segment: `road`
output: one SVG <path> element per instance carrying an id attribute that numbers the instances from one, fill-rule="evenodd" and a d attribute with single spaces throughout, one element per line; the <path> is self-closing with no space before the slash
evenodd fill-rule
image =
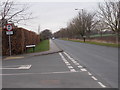
<path id="1" fill-rule="evenodd" d="M 61 52 L 61 53 L 52 54 L 48 55 L 38 56 L 28 58 L 12 60 L 4 60 L 3 63 L 3 67 L 2 82 L 3 88 L 111 88 L 111 86 L 99 77 L 98 77 L 94 75 L 88 70 L 79 63 L 78 62 L 78 61 L 71 57 L 65 52 Z"/>
<path id="2" fill-rule="evenodd" d="M 119 49 L 110 47 L 94 45 L 81 43 L 77 42 L 66 41 L 60 40 L 54 40 L 55 43 L 66 52 L 68 53 L 77 60 L 83 65 L 87 67 L 89 70 L 93 72 L 99 76 L 107 82 L 113 87 L 115 88 L 118 87 L 118 50 Z"/>
<path id="3" fill-rule="evenodd" d="M 54 42 L 65 51 L 57 53 L 46 55 L 29 57 L 20 59 L 8 60 L 3 60 L 2 65 L 2 74 L 2 82 L 3 88 L 111 88 L 115 87 L 117 88 L 117 61 L 117 49 L 115 48 L 106 47 L 79 43 L 67 41 L 59 40 L 54 40 Z"/>

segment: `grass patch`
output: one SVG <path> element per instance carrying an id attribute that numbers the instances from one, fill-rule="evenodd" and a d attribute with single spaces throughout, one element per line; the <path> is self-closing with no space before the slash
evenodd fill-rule
<path id="1" fill-rule="evenodd" d="M 33 52 L 37 52 L 48 51 L 49 49 L 49 40 L 45 40 L 41 42 L 37 45 L 36 44 L 35 51 Z M 27 53 L 32 53 L 33 51 L 33 49 L 31 48 L 27 50 Z"/>
<path id="2" fill-rule="evenodd" d="M 62 40 L 65 40 L 70 41 L 83 43 L 92 44 L 105 46 L 116 47 L 120 47 L 120 45 L 111 43 L 105 43 L 99 42 L 87 41 L 83 42 L 85 41 L 75 40 L 67 39 L 63 38 Z"/>

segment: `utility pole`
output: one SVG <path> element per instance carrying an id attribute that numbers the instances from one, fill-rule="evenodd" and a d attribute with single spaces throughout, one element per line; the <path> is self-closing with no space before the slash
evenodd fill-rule
<path id="1" fill-rule="evenodd" d="M 40 25 L 38 25 L 38 34 L 40 34 Z"/>

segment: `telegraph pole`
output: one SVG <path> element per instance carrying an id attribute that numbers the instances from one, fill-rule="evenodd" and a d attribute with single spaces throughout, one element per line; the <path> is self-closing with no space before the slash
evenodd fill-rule
<path id="1" fill-rule="evenodd" d="M 40 24 L 38 27 L 38 34 L 40 34 Z"/>

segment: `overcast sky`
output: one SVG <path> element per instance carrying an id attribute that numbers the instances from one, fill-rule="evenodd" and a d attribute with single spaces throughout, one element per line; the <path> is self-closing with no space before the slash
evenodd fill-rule
<path id="1" fill-rule="evenodd" d="M 76 8 L 81 9 L 85 9 L 90 12 L 92 12 L 96 10 L 97 10 L 98 1 L 99 2 L 104 1 L 102 0 L 16 0 L 22 2 L 27 3 L 30 7 L 29 11 L 33 13 L 33 16 L 37 17 L 32 20 L 26 21 L 25 24 L 27 25 L 18 25 L 32 31 L 38 32 L 38 27 L 40 24 L 40 31 L 42 31 L 46 29 L 50 29 L 52 32 L 56 32 L 57 31 L 61 28 L 62 28 L 66 27 L 68 22 L 78 14 L 78 11 L 74 9 Z"/>

